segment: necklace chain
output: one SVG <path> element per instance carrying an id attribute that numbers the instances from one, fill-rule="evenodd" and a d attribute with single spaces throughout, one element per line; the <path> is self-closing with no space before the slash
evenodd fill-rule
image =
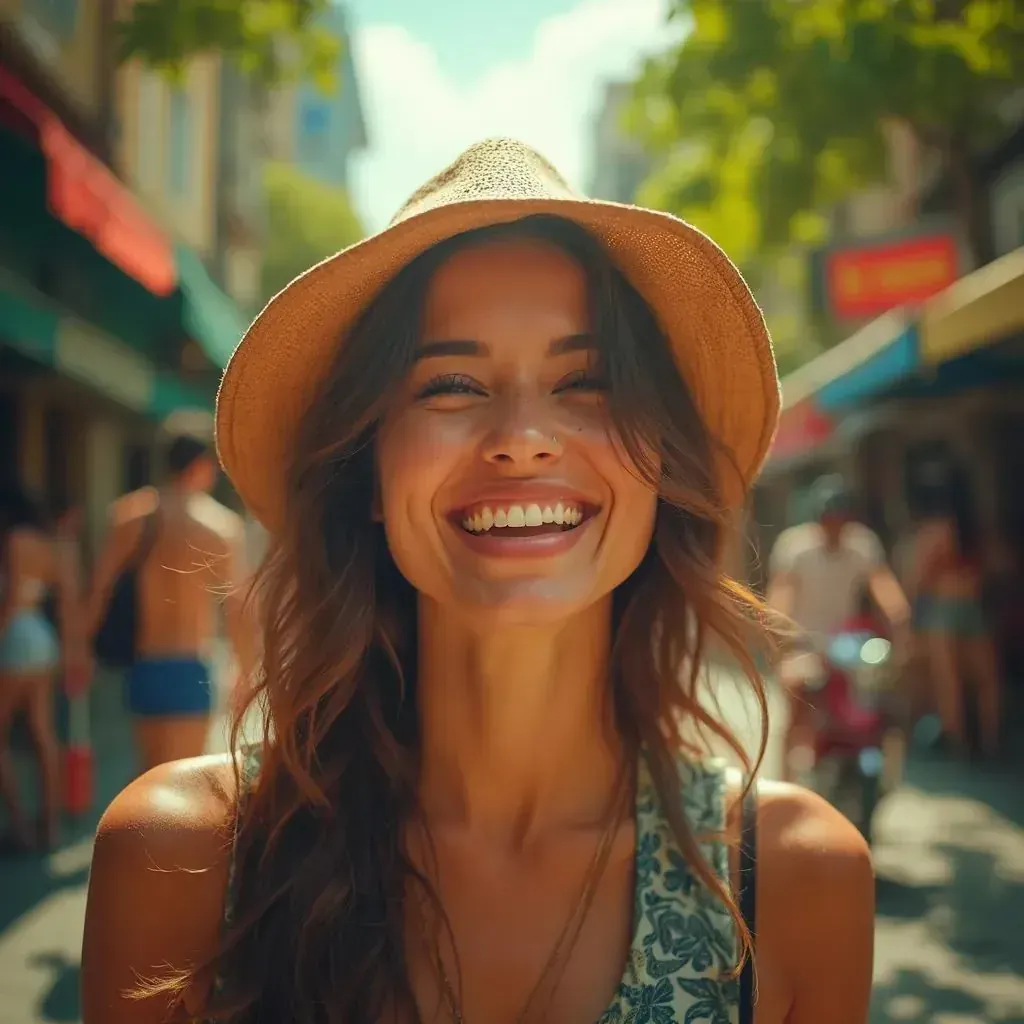
<path id="1" fill-rule="evenodd" d="M 612 797 L 600 840 L 583 880 L 579 899 L 565 922 L 537 980 L 531 989 L 515 1020 L 516 1024 L 523 1024 L 545 982 L 559 966 L 564 969 L 568 957 L 563 957 L 563 951 L 569 953 L 575 947 L 608 861 L 613 841 L 622 819 L 625 796 L 628 792 L 629 773 L 624 766 Z M 465 1019 L 459 998 L 439 955 L 437 962 L 441 985 L 452 1024 L 465 1024 Z M 560 977 L 555 979 L 551 995 L 557 987 Z M 571 933 L 571 941 L 566 945 L 566 939 Z"/>

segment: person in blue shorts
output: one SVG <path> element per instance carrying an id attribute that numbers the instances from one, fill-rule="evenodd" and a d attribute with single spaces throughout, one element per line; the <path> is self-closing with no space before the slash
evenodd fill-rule
<path id="1" fill-rule="evenodd" d="M 50 529 L 41 508 L 20 485 L 15 485 L 0 493 L 0 795 L 9 815 L 9 842 L 21 850 L 51 846 L 57 838 L 60 793 L 59 752 L 53 713 L 53 689 L 61 668 L 81 678 L 85 661 L 75 563 L 72 554 Z M 38 769 L 41 792 L 38 825 L 32 824 L 22 803 L 8 745 L 14 719 L 24 714 Z M 56 624 L 46 615 L 47 598 L 54 598 Z"/>
<path id="2" fill-rule="evenodd" d="M 89 601 L 90 634 L 97 635 L 118 580 L 127 570 L 136 573 L 136 656 L 126 675 L 127 702 L 134 719 L 136 737 L 143 768 L 203 753 L 215 704 L 210 665 L 211 651 L 218 629 L 218 612 L 222 599 L 226 605 L 228 636 L 237 642 L 242 614 L 239 588 L 245 572 L 242 518 L 209 495 L 218 475 L 215 459 L 206 442 L 184 435 L 171 441 L 167 453 L 167 484 L 159 489 L 147 487 L 120 498 L 112 508 L 110 530 L 95 569 Z"/>

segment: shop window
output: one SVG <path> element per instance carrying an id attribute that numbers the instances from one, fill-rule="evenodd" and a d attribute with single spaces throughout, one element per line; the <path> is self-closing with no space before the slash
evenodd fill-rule
<path id="1" fill-rule="evenodd" d="M 152 482 L 152 459 L 150 446 L 136 444 L 127 446 L 125 454 L 125 464 L 124 477 L 127 491 L 134 491 L 147 486 Z"/>
<path id="2" fill-rule="evenodd" d="M 992 227 L 997 255 L 1005 254 L 1024 244 L 1024 160 L 1020 160 L 1004 170 L 991 188 Z"/>
<path id="3" fill-rule="evenodd" d="M 904 461 L 904 485 L 907 502 L 912 516 L 919 517 L 924 513 L 940 492 L 948 486 L 954 472 L 954 455 L 945 439 L 930 439 L 912 445 L 907 452 Z"/>
<path id="4" fill-rule="evenodd" d="M 12 483 L 16 482 L 19 474 L 18 457 L 19 453 L 18 436 L 18 418 L 19 412 L 17 395 L 7 392 L 0 392 L 0 484 Z"/>
<path id="5" fill-rule="evenodd" d="M 136 157 L 135 166 L 136 180 L 144 190 L 159 188 L 160 176 L 160 149 L 158 136 L 161 108 L 161 82 L 154 72 L 140 69 L 138 77 L 136 137 Z"/>
<path id="6" fill-rule="evenodd" d="M 315 165 L 327 159 L 329 155 L 330 131 L 330 110 L 326 103 L 318 99 L 306 99 L 301 105 L 299 118 L 300 124 L 299 158 L 302 164 Z"/>
<path id="7" fill-rule="evenodd" d="M 45 412 L 44 427 L 45 461 L 45 499 L 47 507 L 51 513 L 59 515 L 71 507 L 73 500 L 71 484 L 71 464 L 70 439 L 74 436 L 71 424 L 71 418 L 65 409 L 51 405 Z"/>
<path id="8" fill-rule="evenodd" d="M 67 42 L 73 37 L 77 26 L 78 0 L 22 0 L 21 15 L 23 20 L 30 21 L 60 42 Z"/>
<path id="9" fill-rule="evenodd" d="M 191 161 L 192 111 L 189 96 L 185 90 L 178 88 L 171 91 L 169 113 L 169 189 L 176 198 L 183 198 L 188 196 L 191 184 Z"/>

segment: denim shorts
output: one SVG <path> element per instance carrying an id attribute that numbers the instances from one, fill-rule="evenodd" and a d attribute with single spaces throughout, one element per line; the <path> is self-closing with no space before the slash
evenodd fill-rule
<path id="1" fill-rule="evenodd" d="M 984 636 L 988 631 L 988 626 L 983 609 L 978 601 L 973 598 L 922 596 L 915 605 L 915 624 L 920 631 L 926 633 L 941 633 L 959 636 Z"/>
<path id="2" fill-rule="evenodd" d="M 59 666 L 60 650 L 57 633 L 47 618 L 37 609 L 26 609 L 15 613 L 0 638 L 0 671 L 13 672 L 45 672 L 54 670 Z"/>
<path id="3" fill-rule="evenodd" d="M 147 717 L 201 715 L 209 714 L 213 705 L 213 695 L 209 669 L 203 661 L 189 657 L 141 659 L 129 669 L 126 680 L 128 709 L 134 714 Z"/>

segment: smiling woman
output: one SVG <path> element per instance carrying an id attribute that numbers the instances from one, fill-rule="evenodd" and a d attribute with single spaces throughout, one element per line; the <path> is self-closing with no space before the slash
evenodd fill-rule
<path id="1" fill-rule="evenodd" d="M 142 776 L 110 806 L 97 837 L 83 955 L 85 1024 L 150 1024 L 170 1020 L 375 1024 L 392 1021 L 713 1024 L 862 1024 L 871 969 L 872 887 L 868 853 L 855 830 L 820 800 L 794 787 L 745 784 L 681 738 L 695 722 L 742 747 L 698 700 L 705 639 L 714 635 L 732 648 L 763 708 L 765 691 L 753 663 L 761 610 L 720 568 L 730 525 L 762 461 L 778 411 L 777 382 L 765 327 L 738 273 L 704 236 L 667 215 L 575 198 L 543 158 L 515 142 L 477 145 L 412 197 L 389 229 L 299 277 L 255 322 L 226 372 L 218 412 L 219 449 L 228 474 L 273 537 L 258 587 L 264 657 L 252 690 L 267 719 L 263 743 L 230 756 L 177 763 Z"/>

